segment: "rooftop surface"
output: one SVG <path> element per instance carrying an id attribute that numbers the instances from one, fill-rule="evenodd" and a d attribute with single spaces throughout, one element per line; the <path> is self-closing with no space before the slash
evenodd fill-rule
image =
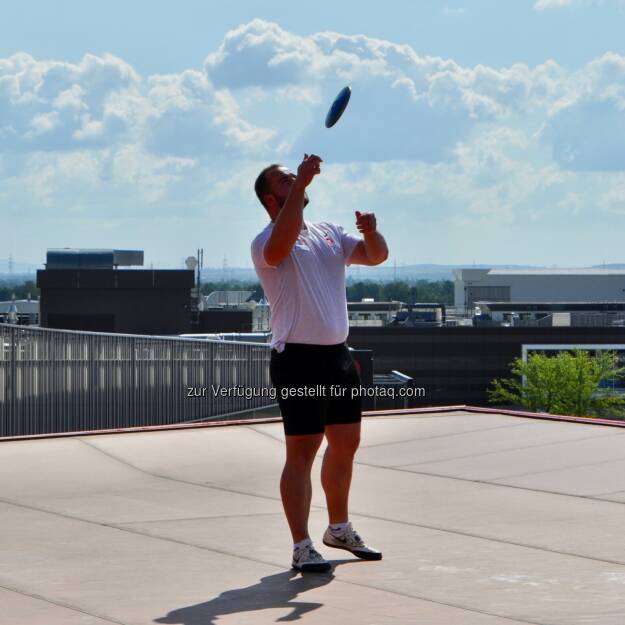
<path id="1" fill-rule="evenodd" d="M 0 442 L 0 554 L 1 625 L 104 625 L 108 624 L 259 625 L 300 619 L 303 624 L 380 625 L 511 625 L 515 623 L 578 625 L 623 625 L 625 613 L 625 428 L 459 410 L 366 417 L 354 477 L 351 506 L 354 525 L 370 544 L 385 551 L 382 562 L 359 561 L 320 544 L 327 519 L 319 477 L 319 458 L 314 468 L 311 534 L 321 552 L 335 563 L 333 574 L 300 576 L 289 569 L 291 544 L 279 497 L 278 484 L 284 453 L 281 423 L 263 423 Z"/>

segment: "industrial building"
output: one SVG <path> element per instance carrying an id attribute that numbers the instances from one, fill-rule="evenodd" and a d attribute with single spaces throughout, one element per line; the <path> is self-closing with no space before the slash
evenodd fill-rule
<path id="1" fill-rule="evenodd" d="M 0 302 L 0 323 L 9 323 L 23 325 L 37 325 L 39 321 L 39 301 L 30 299 L 14 300 Z"/>
<path id="2" fill-rule="evenodd" d="M 197 326 L 194 332 L 207 333 L 238 332 L 268 332 L 270 328 L 270 322 L 271 316 L 269 304 L 264 297 L 258 302 L 252 299 L 253 291 L 245 290 L 232 290 L 228 291 L 220 290 L 211 293 L 201 299 Z"/>
<path id="3" fill-rule="evenodd" d="M 397 370 L 412 378 L 416 386 L 425 388 L 425 395 L 412 399 L 411 406 L 424 406 L 456 404 L 488 405 L 487 389 L 494 378 L 510 377 L 510 365 L 516 357 L 523 357 L 524 351 L 539 345 L 567 346 L 567 349 L 597 349 L 601 346 L 625 352 L 625 327 L 394 327 L 350 327 L 348 342 L 350 346 L 359 350 L 371 350 L 373 355 L 374 374 Z"/>
<path id="4" fill-rule="evenodd" d="M 445 324 L 445 306 L 437 303 L 420 303 L 408 304 L 399 301 L 377 302 L 372 298 L 364 298 L 359 302 L 347 302 L 349 325 L 356 327 L 379 327 L 393 325 L 412 327 L 419 326 L 440 326 Z"/>
<path id="5" fill-rule="evenodd" d="M 166 270 L 120 269 L 120 267 L 143 265 L 143 251 L 62 249 L 58 250 L 48 250 L 46 269 L 37 271 L 37 285 L 40 290 L 40 323 L 42 327 L 91 331 L 163 335 L 184 333 L 191 331 L 191 291 L 194 286 L 194 272 L 190 270 Z"/>
<path id="6" fill-rule="evenodd" d="M 552 269 L 509 269 L 463 268 L 454 271 L 454 304 L 458 311 L 470 311 L 477 301 L 500 302 L 625 302 L 625 269 L 592 268 Z"/>
<path id="7" fill-rule="evenodd" d="M 396 301 L 384 302 L 376 301 L 372 298 L 364 298 L 359 302 L 347 302 L 349 326 L 382 326 L 389 325 L 395 318 L 397 314 L 404 306 L 403 302 Z"/>
<path id="8" fill-rule="evenodd" d="M 473 325 L 483 327 L 489 326 L 538 327 L 607 327 L 614 326 L 625 327 L 625 302 L 488 302 L 476 301 L 475 306 L 475 311 L 472 319 Z"/>

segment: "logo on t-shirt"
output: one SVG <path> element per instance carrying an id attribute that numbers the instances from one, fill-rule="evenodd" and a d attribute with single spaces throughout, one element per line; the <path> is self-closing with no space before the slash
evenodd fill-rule
<path id="1" fill-rule="evenodd" d="M 323 233 L 325 242 L 327 243 L 329 247 L 333 247 L 335 244 L 334 240 L 331 237 L 327 232 L 323 231 L 322 230 Z"/>

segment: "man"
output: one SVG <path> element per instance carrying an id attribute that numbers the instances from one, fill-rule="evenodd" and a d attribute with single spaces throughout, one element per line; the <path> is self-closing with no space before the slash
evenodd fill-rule
<path id="1" fill-rule="evenodd" d="M 329 525 L 323 536 L 324 545 L 345 549 L 364 559 L 381 559 L 382 553 L 367 546 L 353 528 L 348 517 L 348 500 L 354 456 L 360 441 L 361 403 L 359 395 L 360 379 L 352 357 L 345 343 L 349 330 L 345 286 L 345 264 L 378 265 L 388 257 L 386 242 L 377 230 L 375 215 L 356 212 L 356 224 L 362 239 L 346 233 L 341 226 L 326 222 L 314 223 L 303 220 L 303 209 L 309 202 L 306 189 L 320 172 L 321 157 L 306 154 L 295 175 L 283 166 L 273 164 L 263 170 L 256 180 L 255 192 L 272 220 L 252 243 L 252 258 L 272 310 L 271 378 L 276 390 L 284 425 L 286 442 L 286 460 L 280 483 L 281 497 L 294 544 L 292 567 L 303 572 L 325 572 L 332 567 L 315 549 L 308 533 L 308 522 L 312 493 L 310 473 L 315 456 L 325 435 L 328 445 L 323 459 L 321 479 L 327 502 Z"/>

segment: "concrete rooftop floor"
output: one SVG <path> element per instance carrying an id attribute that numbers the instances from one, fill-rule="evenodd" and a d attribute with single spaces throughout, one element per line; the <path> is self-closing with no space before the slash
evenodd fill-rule
<path id="1" fill-rule="evenodd" d="M 377 625 L 510 625 L 516 623 L 572 625 L 624 625 L 625 614 L 625 428 L 458 411 L 365 418 L 352 491 L 352 521 L 369 543 L 385 551 L 382 562 L 364 562 L 320 544 L 327 520 L 316 462 L 311 532 L 321 552 L 335 563 L 333 574 L 303 576 L 289 570 L 291 545 L 279 498 L 278 480 L 283 460 L 282 424 L 268 423 L 0 442 L 0 624 L 5 625 L 103 625 L 108 624 L 259 625 L 296 620 L 306 624 Z"/>

